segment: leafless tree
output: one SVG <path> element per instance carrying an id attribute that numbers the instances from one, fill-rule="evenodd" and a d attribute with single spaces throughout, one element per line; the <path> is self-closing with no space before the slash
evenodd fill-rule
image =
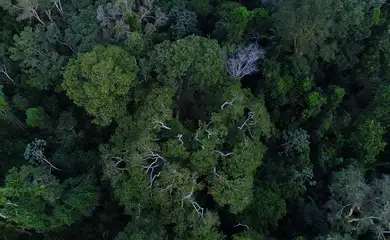
<path id="1" fill-rule="evenodd" d="M 236 52 L 230 57 L 228 59 L 227 66 L 229 75 L 233 78 L 240 79 L 245 76 L 253 73 L 259 71 L 259 61 L 263 60 L 265 56 L 265 51 L 256 44 L 251 44 L 246 47 L 240 49 Z"/>

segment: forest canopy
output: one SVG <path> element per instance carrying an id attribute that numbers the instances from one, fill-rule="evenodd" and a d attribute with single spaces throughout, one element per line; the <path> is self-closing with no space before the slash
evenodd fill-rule
<path id="1" fill-rule="evenodd" d="M 11 240 L 78 240 L 224 240 L 390 240 L 390 62 L 390 4 L 383 0 L 124 0 L 0 0 L 0 239 Z"/>

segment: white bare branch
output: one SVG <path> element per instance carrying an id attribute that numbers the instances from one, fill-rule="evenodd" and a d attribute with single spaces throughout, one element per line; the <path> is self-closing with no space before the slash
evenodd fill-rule
<path id="1" fill-rule="evenodd" d="M 57 37 L 55 37 L 56 41 L 60 43 L 61 44 L 65 45 L 65 46 L 69 47 L 70 50 L 74 53 L 76 53 L 74 49 L 72 48 L 74 47 L 72 47 L 67 43 L 63 41 L 62 41 Z"/>
<path id="2" fill-rule="evenodd" d="M 253 119 L 255 113 L 253 112 L 249 112 L 247 118 L 243 124 L 239 127 L 237 128 L 241 130 L 242 130 L 243 127 L 246 126 L 249 128 L 249 126 L 254 124 L 254 120 Z"/>
<path id="3" fill-rule="evenodd" d="M 6 76 L 9 81 L 10 81 L 15 85 L 16 85 L 15 81 L 10 77 L 8 73 L 7 68 L 5 65 L 1 65 L 3 66 L 0 66 L 0 73 L 2 73 Z"/>
<path id="4" fill-rule="evenodd" d="M 207 125 L 206 124 L 205 130 L 207 133 L 208 134 L 207 136 L 208 140 L 212 134 L 212 132 L 208 130 L 208 128 L 212 122 L 211 120 Z"/>
<path id="5" fill-rule="evenodd" d="M 35 150 L 31 152 L 32 156 L 36 159 L 38 159 L 47 163 L 50 167 L 56 169 L 54 170 L 62 171 L 64 171 L 56 167 L 48 160 L 46 158 L 42 151 L 43 150 L 37 149 L 35 149 Z"/>
<path id="6" fill-rule="evenodd" d="M 191 202 L 191 203 L 198 215 L 198 216 L 202 218 L 204 213 L 204 208 L 200 207 L 198 203 L 194 201 Z"/>
<path id="7" fill-rule="evenodd" d="M 248 231 L 250 229 L 248 225 L 239 223 L 233 226 L 236 227 L 243 227 L 247 228 Z"/>
<path id="8" fill-rule="evenodd" d="M 55 4 L 54 5 L 61 14 L 63 13 L 63 8 L 62 7 L 61 0 L 53 0 L 51 1 Z"/>
<path id="9" fill-rule="evenodd" d="M 50 22 L 54 22 L 52 16 L 51 9 L 46 9 L 45 12 Z"/>
<path id="10" fill-rule="evenodd" d="M 141 166 L 145 169 L 149 179 L 149 184 L 148 188 L 151 188 L 156 178 L 160 176 L 161 174 L 161 169 L 164 165 L 166 161 L 165 160 L 163 157 L 158 154 L 156 154 L 152 152 L 151 154 L 144 157 L 143 156 L 143 161 L 147 162 L 145 163 Z M 156 173 L 155 171 L 158 167 L 160 170 L 160 171 Z"/>
<path id="11" fill-rule="evenodd" d="M 184 200 L 188 200 L 191 204 L 197 213 L 199 217 L 203 218 L 204 208 L 200 207 L 200 206 L 196 201 L 192 199 L 194 191 L 194 189 L 192 186 L 191 192 L 183 196 L 182 201 L 182 205 L 181 205 L 183 208 Z"/>
<path id="12" fill-rule="evenodd" d="M 183 135 L 181 134 L 179 134 L 175 137 L 177 137 L 179 142 L 180 142 L 180 146 L 183 146 L 184 143 L 182 139 Z"/>
<path id="13" fill-rule="evenodd" d="M 158 121 L 153 122 L 157 125 L 153 128 L 161 127 L 159 128 L 163 128 L 168 130 L 171 130 L 171 128 L 170 128 L 163 123 L 164 122 Z"/>
<path id="14" fill-rule="evenodd" d="M 226 157 L 232 155 L 234 154 L 232 152 L 224 153 L 220 151 L 214 151 L 218 153 L 219 153 L 221 157 Z"/>
<path id="15" fill-rule="evenodd" d="M 245 76 L 253 73 L 259 71 L 258 62 L 264 59 L 265 55 L 265 51 L 258 46 L 260 45 L 255 44 L 251 44 L 246 47 L 240 49 L 228 59 L 227 66 L 229 75 L 234 78 L 239 79 Z"/>
<path id="16" fill-rule="evenodd" d="M 227 105 L 232 106 L 234 102 L 236 99 L 236 97 L 234 97 L 232 101 L 228 101 L 224 102 L 221 106 L 221 110 L 222 110 L 226 107 L 224 106 L 229 106 Z"/>

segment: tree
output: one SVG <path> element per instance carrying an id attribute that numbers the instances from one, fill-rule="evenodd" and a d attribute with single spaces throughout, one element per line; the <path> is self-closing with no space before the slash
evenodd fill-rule
<path id="1" fill-rule="evenodd" d="M 12 123 L 13 124 L 18 128 L 20 129 L 24 129 L 25 127 L 25 125 L 11 112 L 11 108 L 7 101 L 6 102 L 6 97 L 4 93 L 3 92 L 3 87 L 4 86 L 0 85 L 0 119 L 2 119 Z"/>
<path id="2" fill-rule="evenodd" d="M 62 184 L 54 176 L 50 174 L 50 170 L 41 167 L 35 168 L 31 166 L 22 166 L 19 170 L 14 168 L 10 170 L 6 177 L 5 184 L 0 190 L 0 207 L 1 216 L 5 221 L 14 222 L 21 228 L 26 228 L 33 229 L 39 232 L 46 232 L 55 228 L 71 224 L 80 218 L 97 205 L 98 197 L 98 189 L 93 180 L 92 176 L 88 175 L 81 176 L 77 178 L 65 180 Z"/>
<path id="3" fill-rule="evenodd" d="M 321 112 L 321 107 L 323 107 L 327 102 L 327 98 L 323 96 L 322 96 L 321 92 L 315 91 L 313 91 L 307 94 L 306 103 L 307 107 L 303 110 L 302 115 L 303 118 L 305 119 L 315 116 Z"/>
<path id="4" fill-rule="evenodd" d="M 282 198 L 280 189 L 277 185 L 273 184 L 273 185 L 262 187 L 255 187 L 254 192 L 254 197 L 253 201 L 246 211 L 245 210 L 242 216 L 242 221 L 249 225 L 251 230 L 252 229 L 260 231 L 269 227 L 274 228 L 278 225 L 279 220 L 286 215 L 286 201 Z M 258 220 L 261 219 L 261 221 Z"/>
<path id="5" fill-rule="evenodd" d="M 156 46 L 151 56 L 151 60 L 155 66 L 155 71 L 157 75 L 157 79 L 167 86 L 174 88 L 183 84 L 184 84 L 189 88 L 199 89 L 214 85 L 222 82 L 224 75 L 225 66 L 224 62 L 225 56 L 223 51 L 218 44 L 217 41 L 197 36 L 190 36 L 183 39 L 178 40 L 172 43 L 164 42 Z"/>
<path id="6" fill-rule="evenodd" d="M 309 65 L 304 58 L 301 58 L 302 63 L 298 62 L 297 59 L 289 58 L 283 61 L 268 59 L 266 59 L 262 65 L 262 71 L 264 76 L 265 86 L 265 91 L 266 95 L 272 99 L 272 103 L 276 106 L 287 105 L 287 104 L 296 105 L 301 99 L 302 95 L 309 92 L 313 88 L 314 84 L 314 80 L 312 76 L 311 69 L 307 69 Z M 302 64 L 304 69 L 297 69 L 293 64 Z"/>
<path id="7" fill-rule="evenodd" d="M 305 55 L 311 58 L 316 58 L 321 57 L 326 61 L 331 61 L 337 58 L 341 60 L 348 51 L 343 52 L 344 48 L 349 48 L 349 43 L 362 40 L 370 36 L 370 29 L 375 23 L 371 21 L 373 8 L 381 6 L 383 2 L 378 0 L 373 0 L 362 2 L 351 0 L 313 1 L 309 0 L 305 1 L 291 0 L 284 1 L 280 8 L 273 16 L 278 34 L 285 46 L 289 49 L 301 56 Z M 344 67 L 342 60 L 336 61 L 341 68 L 351 67 L 350 60 Z M 352 56 L 345 56 L 351 58 L 356 58 L 360 51 L 353 52 Z"/>
<path id="8" fill-rule="evenodd" d="M 0 6 L 6 10 L 11 14 L 15 16 L 17 21 L 23 21 L 27 19 L 31 19 L 34 18 L 38 21 L 43 25 L 45 24 L 41 18 L 42 12 L 47 8 L 49 8 L 49 3 L 48 1 L 36 0 L 18 0 L 14 2 L 9 0 L 5 0 L 4 2 L 3 0 Z"/>
<path id="9" fill-rule="evenodd" d="M 27 116 L 26 120 L 26 124 L 31 127 L 35 128 L 36 127 L 41 128 L 43 129 L 47 123 L 47 118 L 48 118 L 42 107 L 37 107 L 39 108 L 28 108 L 26 111 L 26 116 Z"/>
<path id="10" fill-rule="evenodd" d="M 101 39 L 99 26 L 96 20 L 96 10 L 92 5 L 87 7 L 79 10 L 79 12 L 73 12 L 69 13 L 69 17 L 67 19 L 67 24 L 68 28 L 64 32 L 64 39 L 63 41 L 71 46 L 71 50 L 80 53 L 91 51 L 93 47 L 99 43 Z"/>
<path id="11" fill-rule="evenodd" d="M 129 100 L 128 93 L 131 87 L 134 86 L 137 69 L 135 58 L 119 47 L 111 46 L 106 47 L 102 46 L 97 46 L 90 52 L 79 55 L 77 59 L 70 61 L 66 67 L 64 74 L 64 81 L 62 85 L 70 98 L 74 100 L 75 104 L 84 107 L 89 114 L 95 117 L 94 122 L 99 125 L 104 126 L 110 124 L 113 120 L 117 120 L 126 115 L 126 105 Z"/>
<path id="12" fill-rule="evenodd" d="M 76 129 L 77 125 L 77 121 L 75 117 L 71 111 L 65 111 L 60 113 L 56 128 L 54 132 L 56 137 L 56 143 L 60 144 L 61 148 L 70 149 L 74 148 L 77 144 L 77 140 L 79 140 L 83 135 L 83 131 L 79 131 L 79 133 Z"/>
<path id="13" fill-rule="evenodd" d="M 351 142 L 351 147 L 352 145 L 357 161 L 358 159 L 358 164 L 362 167 L 369 167 L 376 162 L 376 157 L 380 152 L 384 150 L 386 143 L 383 139 L 384 132 L 384 128 L 375 120 L 370 121 L 366 121 L 359 126 L 356 132 L 352 133 Z"/>
<path id="14" fill-rule="evenodd" d="M 150 63 L 156 76 L 157 81 L 162 85 L 176 90 L 175 99 L 176 99 L 175 114 L 178 119 L 181 115 L 181 106 L 180 102 L 189 101 L 193 101 L 196 94 L 202 95 L 211 88 L 217 89 L 221 84 L 226 76 L 225 69 L 225 53 L 222 48 L 218 45 L 217 41 L 197 36 L 190 36 L 183 39 L 180 39 L 172 43 L 166 41 L 160 44 L 156 45 L 153 51 L 150 55 Z"/>
<path id="15" fill-rule="evenodd" d="M 331 211 L 329 218 L 332 224 L 339 225 L 348 230 L 359 233 L 363 233 L 369 230 L 376 234 L 377 239 L 387 239 L 389 231 L 389 223 L 390 219 L 388 212 L 390 206 L 388 186 L 390 182 L 389 176 L 385 176 L 376 179 L 370 184 L 366 183 L 363 175 L 358 169 L 348 168 L 334 174 L 334 176 L 330 188 L 332 196 L 329 207 Z"/>
<path id="16" fill-rule="evenodd" d="M 208 15 L 213 11 L 213 7 L 210 5 L 208 0 L 191 0 L 191 5 L 195 12 L 202 17 L 206 17 Z"/>
<path id="17" fill-rule="evenodd" d="M 33 139 L 35 140 L 28 144 L 27 143 L 24 154 L 24 158 L 32 163 L 37 164 L 39 164 L 44 163 L 49 165 L 50 167 L 55 169 L 59 171 L 63 171 L 62 170 L 56 167 L 48 160 L 44 154 L 44 152 L 46 145 L 46 141 L 41 139 Z"/>
<path id="18" fill-rule="evenodd" d="M 20 66 L 24 75 L 23 79 L 27 84 L 28 86 L 40 89 L 48 89 L 59 83 L 60 71 L 65 62 L 66 57 L 59 55 L 55 50 L 55 45 L 59 38 L 61 38 L 55 30 L 56 26 L 55 25 L 51 25 L 46 28 L 38 26 L 34 29 L 30 27 L 25 27 L 23 31 L 18 35 L 14 35 L 14 46 L 9 49 L 10 53 L 10 59 L 19 63 Z"/>
<path id="19" fill-rule="evenodd" d="M 295 151 L 298 153 L 303 153 L 309 151 L 309 144 L 310 144 L 309 140 L 309 136 L 305 130 L 303 129 L 297 129 L 293 131 L 284 131 L 282 136 L 284 140 L 283 146 L 286 153 L 290 152 L 291 151 Z"/>
<path id="20" fill-rule="evenodd" d="M 241 49 L 236 52 L 229 58 L 227 63 L 228 67 L 228 72 L 231 77 L 235 78 L 240 79 L 245 76 L 257 72 L 259 69 L 259 62 L 263 60 L 265 56 L 265 51 L 256 44 L 251 44 L 246 47 Z"/>
<path id="21" fill-rule="evenodd" d="M 171 31 L 172 31 L 173 39 L 178 39 L 183 38 L 187 36 L 196 32 L 197 20 L 196 15 L 193 11 L 175 9 L 171 12 L 171 16 L 173 23 L 170 27 Z"/>
<path id="22" fill-rule="evenodd" d="M 215 31 L 214 29 L 213 34 L 220 40 L 225 40 L 235 42 L 241 40 L 246 29 L 248 23 L 250 19 L 251 12 L 244 7 L 237 3 L 233 2 L 228 2 L 223 4 L 218 8 L 217 12 L 219 20 L 216 24 Z"/>
<path id="23" fill-rule="evenodd" d="M 388 127 L 390 123 L 389 118 L 390 115 L 388 110 L 389 102 L 390 86 L 384 84 L 379 86 L 375 94 L 374 98 L 368 107 L 366 111 L 366 118 L 371 119 L 373 118 L 377 120 L 382 126 L 386 128 Z"/>

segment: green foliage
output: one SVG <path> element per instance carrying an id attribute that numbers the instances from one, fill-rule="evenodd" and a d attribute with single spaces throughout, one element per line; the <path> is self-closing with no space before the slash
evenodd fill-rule
<path id="1" fill-rule="evenodd" d="M 11 15 L 15 16 L 17 21 L 25 21 L 25 20 L 34 18 L 42 24 L 44 24 L 41 18 L 40 17 L 43 13 L 45 9 L 49 7 L 49 2 L 44 0 L 18 0 L 16 1 L 6 0 L 1 2 L 0 6 L 4 9 L 8 11 Z"/>
<path id="2" fill-rule="evenodd" d="M 23 166 L 19 171 L 15 168 L 10 170 L 6 177 L 5 186 L 0 189 L 2 194 L 1 209 L 1 214 L 6 221 L 14 222 L 20 227 L 34 229 L 39 232 L 45 232 L 64 225 L 69 225 L 83 216 L 87 211 L 92 209 L 96 206 L 98 198 L 98 192 L 90 176 L 81 176 L 76 179 L 72 179 L 61 183 L 51 174 L 49 170 L 41 167 L 35 168 L 31 166 Z"/>
<path id="3" fill-rule="evenodd" d="M 297 129 L 293 131 L 284 131 L 282 136 L 284 141 L 283 146 L 286 153 L 293 151 L 295 151 L 298 153 L 303 153 L 309 151 L 309 143 L 310 145 L 309 137 L 310 137 L 304 129 Z"/>
<path id="4" fill-rule="evenodd" d="M 306 102 L 307 107 L 303 110 L 302 115 L 303 118 L 306 119 L 310 117 L 314 116 L 321 112 L 321 108 L 327 101 L 327 99 L 323 96 L 321 96 L 321 93 L 316 91 L 314 91 L 309 93 L 308 93 L 307 97 Z"/>
<path id="5" fill-rule="evenodd" d="M 0 111 L 3 112 L 4 112 L 9 109 L 9 105 L 8 104 L 6 101 L 5 96 L 2 90 L 3 88 L 2 84 L 1 86 L 0 84 Z"/>
<path id="6" fill-rule="evenodd" d="M 389 103 L 390 86 L 386 85 L 380 85 L 375 94 L 374 98 L 370 105 L 366 114 L 368 119 L 369 118 L 373 118 L 380 122 L 382 126 L 387 127 L 388 127 L 390 123 L 389 119 L 390 117 L 389 107 L 390 101 Z"/>
<path id="7" fill-rule="evenodd" d="M 371 19 L 373 23 L 374 24 L 378 24 L 381 20 L 381 12 L 380 8 L 377 7 L 373 9 L 372 17 Z"/>
<path id="8" fill-rule="evenodd" d="M 132 32 L 126 40 L 124 44 L 124 47 L 131 55 L 138 56 L 145 50 L 145 42 L 141 34 L 136 32 Z"/>
<path id="9" fill-rule="evenodd" d="M 12 101 L 12 106 L 17 109 L 21 111 L 26 111 L 28 108 L 28 99 L 20 95 L 17 94 L 13 96 Z"/>
<path id="10" fill-rule="evenodd" d="M 18 62 L 24 75 L 23 76 L 23 81 L 30 87 L 41 89 L 48 89 L 59 83 L 60 70 L 65 63 L 66 57 L 58 54 L 55 50 L 55 44 L 61 37 L 54 23 L 46 27 L 41 27 L 39 26 L 35 28 L 29 27 L 25 27 L 19 35 L 14 35 L 14 46 L 9 49 L 10 53 L 10 59 L 16 62 Z"/>
<path id="11" fill-rule="evenodd" d="M 164 42 L 156 46 L 151 57 L 155 67 L 154 70 L 157 75 L 157 79 L 161 81 L 167 86 L 174 88 L 180 83 L 185 82 L 188 87 L 193 88 L 205 88 L 214 84 L 221 83 L 224 76 L 224 53 L 216 41 L 196 36 L 191 36 L 184 39 L 181 39 L 172 43 Z"/>
<path id="12" fill-rule="evenodd" d="M 265 86 L 266 94 L 273 100 L 273 104 L 276 105 L 294 104 L 300 99 L 302 95 L 310 91 L 314 87 L 314 82 L 312 78 L 308 77 L 308 73 L 296 73 L 292 76 L 290 72 L 286 74 L 284 69 L 286 66 L 277 61 L 269 60 L 265 60 L 263 64 L 263 71 L 265 78 Z"/>
<path id="13" fill-rule="evenodd" d="M 91 6 L 87 6 L 76 12 L 70 12 L 67 21 L 68 28 L 65 29 L 63 42 L 71 46 L 71 50 L 75 51 L 78 53 L 82 53 L 90 51 L 95 46 L 99 43 L 100 33 L 99 25 L 96 20 L 96 9 Z"/>
<path id="14" fill-rule="evenodd" d="M 287 214 L 286 208 L 286 204 L 285 200 L 281 197 L 281 192 L 277 185 L 264 186 L 266 187 L 255 188 L 254 193 L 254 198 L 253 202 L 245 213 L 244 220 L 248 219 L 251 226 L 256 226 L 255 230 L 261 230 L 270 227 L 274 228 L 278 225 L 278 221 Z M 259 223 L 259 218 L 261 220 Z"/>
<path id="15" fill-rule="evenodd" d="M 384 150 L 386 143 L 383 139 L 384 132 L 384 128 L 380 124 L 380 123 L 374 120 L 370 120 L 372 121 L 367 121 L 361 124 L 356 132 L 352 133 L 351 141 L 351 145 L 354 149 L 355 156 L 358 162 L 359 166 L 368 168 L 372 166 L 376 161 L 376 157 L 380 152 Z"/>
<path id="16" fill-rule="evenodd" d="M 251 12 L 244 7 L 234 2 L 229 2 L 222 5 L 218 8 L 218 14 L 219 20 L 216 24 L 216 27 L 213 33 L 218 39 L 223 40 L 231 41 L 235 42 L 241 40 L 242 38 L 248 23 L 251 17 Z"/>
<path id="17" fill-rule="evenodd" d="M 195 12 L 199 15 L 203 17 L 205 17 L 210 14 L 213 10 L 213 7 L 209 4 L 209 0 L 191 0 L 191 5 Z"/>
<path id="18" fill-rule="evenodd" d="M 42 107 L 38 107 L 36 108 L 28 108 L 26 111 L 26 124 L 31 127 L 35 128 L 36 127 L 40 128 L 44 128 L 46 124 L 47 120 L 47 117 Z"/>
<path id="19" fill-rule="evenodd" d="M 131 31 L 134 32 L 140 32 L 141 30 L 141 22 L 138 16 L 134 13 L 126 13 L 125 16 L 125 23 L 129 25 Z"/>
<path id="20" fill-rule="evenodd" d="M 306 55 L 311 58 L 322 57 L 326 61 L 330 61 L 344 56 L 343 47 L 351 47 L 342 40 L 350 38 L 352 42 L 364 39 L 370 36 L 370 29 L 374 23 L 371 19 L 372 17 L 372 9 L 381 5 L 380 1 L 374 0 L 363 2 L 352 0 L 313 1 L 288 0 L 290 1 L 284 1 L 279 10 L 273 16 L 278 34 L 281 38 L 284 45 L 293 51 L 301 55 Z M 354 52 L 355 57 L 360 52 Z M 322 56 L 324 53 L 329 57 Z M 335 44 L 340 46 L 335 48 Z M 341 56 L 337 56 L 339 52 Z"/>
<path id="21" fill-rule="evenodd" d="M 183 38 L 196 32 L 197 18 L 195 13 L 193 11 L 174 9 L 171 14 L 172 15 L 173 23 L 170 27 L 172 34 L 173 39 L 178 39 Z"/>
<path id="22" fill-rule="evenodd" d="M 101 46 L 97 46 L 90 52 L 84 54 L 80 54 L 77 59 L 70 61 L 65 70 L 64 75 L 64 81 L 62 85 L 67 92 L 68 96 L 74 100 L 75 104 L 84 107 L 89 114 L 95 117 L 94 122 L 99 125 L 104 126 L 109 124 L 115 119 L 119 119 L 126 114 L 126 104 L 129 100 L 128 93 L 131 87 L 134 86 L 137 69 L 137 65 L 134 57 L 130 55 L 122 49 L 114 46 L 105 47 Z"/>
<path id="23" fill-rule="evenodd" d="M 331 211 L 329 218 L 332 224 L 338 225 L 347 230 L 359 233 L 362 232 L 371 231 L 384 240 L 387 233 L 389 218 L 385 212 L 389 203 L 388 196 L 389 196 L 388 185 L 390 180 L 388 176 L 376 179 L 370 184 L 366 183 L 363 175 L 358 169 L 348 168 L 335 174 L 330 188 L 332 195 L 332 199 L 330 203 Z"/>

